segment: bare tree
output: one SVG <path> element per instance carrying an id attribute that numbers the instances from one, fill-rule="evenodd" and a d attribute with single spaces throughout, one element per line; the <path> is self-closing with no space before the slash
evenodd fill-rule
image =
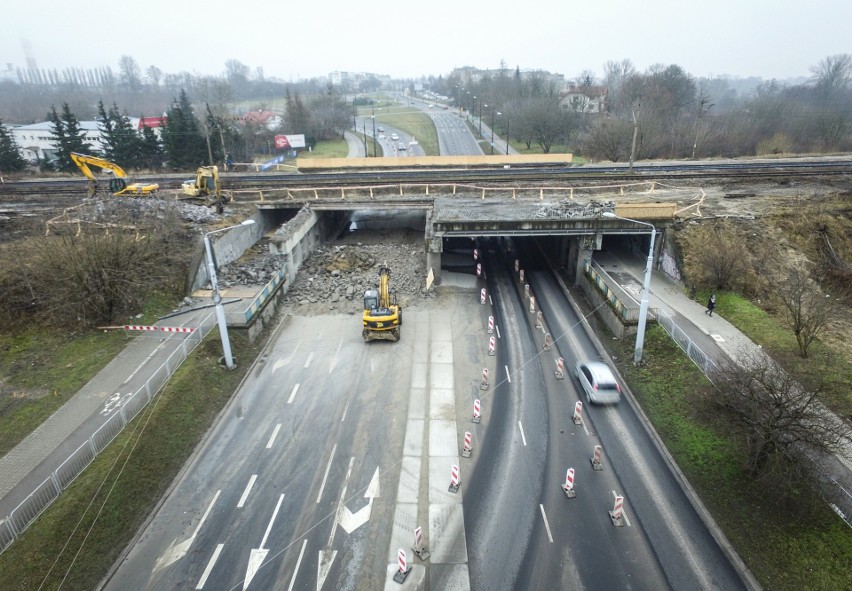
<path id="1" fill-rule="evenodd" d="M 120 76 L 121 81 L 126 87 L 132 91 L 136 91 L 141 85 L 141 69 L 140 67 L 134 58 L 128 55 L 122 55 L 119 60 Z"/>
<path id="2" fill-rule="evenodd" d="M 826 326 L 837 314 L 850 290 L 848 284 L 839 296 L 823 292 L 818 282 L 812 279 L 809 266 L 799 262 L 779 271 L 770 276 L 770 281 L 778 297 L 784 305 L 788 325 L 795 334 L 800 354 L 803 358 L 807 358 L 809 347 Z"/>
<path id="3" fill-rule="evenodd" d="M 754 476 L 801 474 L 805 453 L 815 449 L 835 453 L 844 445 L 852 442 L 849 427 L 825 408 L 820 401 L 820 387 L 808 388 L 803 386 L 776 365 L 773 360 L 761 352 L 740 354 L 738 362 L 725 362 L 712 377 L 719 395 L 713 401 L 729 411 L 748 441 L 748 472 Z"/>
<path id="4" fill-rule="evenodd" d="M 726 220 L 710 222 L 710 224 L 693 227 L 682 237 L 686 253 L 684 261 L 686 274 L 694 285 L 714 289 L 727 289 L 743 281 L 749 268 L 749 261 L 743 254 L 746 237 L 744 233 L 732 223 Z"/>
<path id="5" fill-rule="evenodd" d="M 146 75 L 150 84 L 155 87 L 158 87 L 163 76 L 163 72 L 157 67 L 151 64 L 146 71 Z"/>

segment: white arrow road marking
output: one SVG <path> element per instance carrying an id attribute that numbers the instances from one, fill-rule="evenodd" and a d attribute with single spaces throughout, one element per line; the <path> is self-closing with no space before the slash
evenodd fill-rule
<path id="1" fill-rule="evenodd" d="M 264 547 L 282 502 L 285 495 L 282 493 L 279 498 L 278 502 L 262 539 L 258 549 L 251 549 L 247 571 L 243 587 L 243 591 L 247 589 L 251 581 L 262 564 L 269 550 Z"/>
<path id="2" fill-rule="evenodd" d="M 379 470 L 378 466 L 368 486 L 364 497 L 368 499 L 368 504 L 353 514 L 345 505 L 341 507 L 339 518 L 339 523 L 347 533 L 350 534 L 364 524 L 370 519 L 372 506 L 374 498 L 379 496 Z"/>
<path id="3" fill-rule="evenodd" d="M 351 474 L 355 458 L 351 457 L 342 492 L 338 505 L 330 533 L 325 549 L 319 551 L 317 582 L 317 591 L 320 591 L 329 573 L 337 554 L 337 550 L 331 550 L 338 522 L 338 518 L 344 501 L 346 497 L 346 492 Z"/>
<path id="4" fill-rule="evenodd" d="M 273 374 L 281 367 L 289 364 L 292 360 L 299 348 L 301 344 L 301 339 L 292 351 L 288 357 L 279 359 L 273 364 Z"/>
<path id="5" fill-rule="evenodd" d="M 213 498 L 192 535 L 189 538 L 178 544 L 173 543 L 165 553 L 158 560 L 153 570 L 156 571 L 169 565 L 180 559 L 185 555 L 201 528 L 208 516 L 220 494 L 222 490 L 217 490 Z"/>

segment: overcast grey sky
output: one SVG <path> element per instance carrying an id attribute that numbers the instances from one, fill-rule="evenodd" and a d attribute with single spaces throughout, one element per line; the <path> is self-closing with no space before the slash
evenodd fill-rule
<path id="1" fill-rule="evenodd" d="M 809 68 L 831 54 L 852 53 L 852 0 L 716 0 L 712 1 L 544 0 L 521 1 L 491 0 L 373 0 L 369 2 L 314 0 L 245 3 L 220 0 L 146 0 L 88 4 L 54 0 L 4 0 L 0 28 L 0 65 L 26 66 L 22 40 L 28 40 L 39 68 L 111 66 L 117 72 L 120 55 L 132 55 L 144 71 L 151 64 L 168 73 L 221 74 L 226 60 L 235 59 L 286 81 L 325 75 L 334 70 L 371 72 L 399 77 L 447 74 L 455 67 L 497 68 L 503 59 L 510 68 L 544 69 L 574 77 L 587 68 L 601 75 L 604 62 L 629 58 L 640 71 L 654 64 L 678 64 L 693 76 L 756 76 L 782 79 L 809 75 Z"/>

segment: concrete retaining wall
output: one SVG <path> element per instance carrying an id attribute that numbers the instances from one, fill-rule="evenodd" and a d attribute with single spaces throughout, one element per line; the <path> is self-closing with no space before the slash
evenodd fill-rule
<path id="1" fill-rule="evenodd" d="M 578 284 L 583 291 L 586 297 L 596 311 L 597 317 L 612 331 L 614 335 L 621 339 L 636 334 L 637 326 L 632 324 L 625 325 L 618 316 L 612 309 L 605 298 L 585 273 L 580 273 Z"/>
<path id="2" fill-rule="evenodd" d="M 239 226 L 211 237 L 211 242 L 218 269 L 238 259 L 266 233 L 272 228 L 267 225 L 272 223 L 260 211 L 249 218 L 255 221 L 253 225 Z M 209 283 L 209 279 L 203 240 L 203 236 L 199 236 L 198 243 L 190 271 L 190 276 L 194 278 L 188 287 L 189 294 Z"/>

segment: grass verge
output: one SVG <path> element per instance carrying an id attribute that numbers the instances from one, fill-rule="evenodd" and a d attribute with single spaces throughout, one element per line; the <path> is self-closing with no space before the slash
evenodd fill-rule
<path id="1" fill-rule="evenodd" d="M 377 121 L 399 129 L 413 136 L 422 148 L 427 156 L 439 156 L 439 150 L 437 132 L 433 121 L 426 113 L 409 109 L 395 114 L 391 109 L 375 116 Z"/>
<path id="2" fill-rule="evenodd" d="M 237 369 L 231 372 L 216 367 L 221 348 L 215 330 L 181 366 L 161 393 L 116 439 L 0 557 L 0 590 L 56 589 L 64 578 L 63 587 L 67 589 L 94 589 L 156 504 L 232 395 L 259 352 L 266 335 L 252 345 L 243 331 L 230 332 L 234 356 L 242 361 Z"/>
<path id="3" fill-rule="evenodd" d="M 809 358 L 801 358 L 793 331 L 784 326 L 784 319 L 771 314 L 744 297 L 734 292 L 717 292 L 716 312 L 756 343 L 760 345 L 789 373 L 810 384 L 823 384 L 823 401 L 833 410 L 844 417 L 852 417 L 852 393 L 848 388 L 852 382 L 852 351 L 834 350 L 818 339 L 813 342 L 808 350 Z M 697 301 L 703 304 L 709 298 L 709 292 L 696 294 Z"/>
<path id="4" fill-rule="evenodd" d="M 303 150 L 300 154 L 299 158 L 347 158 L 349 150 L 347 141 L 341 137 L 340 139 L 320 141 L 314 146 L 310 152 Z"/>
<path id="5" fill-rule="evenodd" d="M 647 330 L 645 344 L 646 364 L 638 368 L 632 365 L 633 343 L 628 340 L 605 342 L 611 353 L 621 360 L 617 364 L 643 409 L 680 467 L 732 544 L 764 588 L 780 591 L 842 589 L 849 588 L 848 580 L 852 558 L 852 530 L 840 519 L 809 489 L 798 490 L 784 505 L 772 502 L 778 495 L 744 473 L 746 445 L 711 402 L 712 388 L 698 369 L 670 339 L 660 327 L 655 325 Z"/>
<path id="6" fill-rule="evenodd" d="M 117 355 L 122 351 L 128 342 L 128 336 L 120 330 L 81 333 L 60 330 L 50 331 L 39 327 L 0 333 L 0 407 L 0 457 L 7 453 L 59 408 Z M 171 309 L 168 298 L 161 294 L 152 298 L 140 317 L 131 319 L 134 324 L 149 324 Z"/>

